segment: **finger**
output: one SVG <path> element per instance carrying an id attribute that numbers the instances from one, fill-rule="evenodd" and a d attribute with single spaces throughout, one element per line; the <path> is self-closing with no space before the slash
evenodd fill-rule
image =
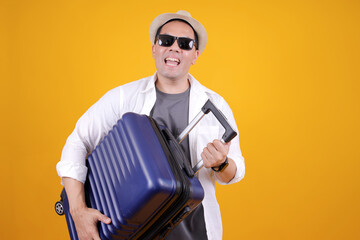
<path id="1" fill-rule="evenodd" d="M 203 154 L 204 154 L 206 159 L 208 162 L 212 162 L 213 161 L 212 157 L 212 153 L 210 152 L 213 151 L 208 148 L 210 147 L 206 147 L 205 149 L 204 147 Z"/>
<path id="2" fill-rule="evenodd" d="M 221 161 L 224 160 L 226 155 L 226 152 L 223 146 L 221 146 L 222 144 L 219 140 L 218 143 L 209 143 L 208 146 L 209 146 L 208 148 L 215 165 L 218 165 L 220 160 Z M 215 145 L 219 145 L 220 146 L 215 146 Z"/>
<path id="3" fill-rule="evenodd" d="M 209 153 L 211 154 L 211 157 L 213 160 L 215 162 L 222 159 L 223 157 L 223 152 L 218 150 L 215 145 L 214 143 L 209 143 L 208 146 Z"/>
<path id="4" fill-rule="evenodd" d="M 214 140 L 213 144 L 217 151 L 224 152 L 226 152 L 226 147 L 227 149 L 226 145 L 227 147 L 226 143 L 224 143 L 218 140 Z"/>
<path id="5" fill-rule="evenodd" d="M 218 159 L 216 159 L 220 156 L 218 156 L 218 152 L 215 151 L 217 150 L 213 150 L 213 152 L 207 151 L 204 152 L 205 156 L 206 155 L 208 162 L 209 167 L 213 167 L 219 165 L 217 162 L 218 162 Z"/>
<path id="6" fill-rule="evenodd" d="M 205 154 L 203 152 L 201 153 L 201 157 L 203 161 L 203 163 L 205 168 L 209 168 L 209 165 Z"/>
<path id="7" fill-rule="evenodd" d="M 212 143 L 208 143 L 207 145 L 207 149 L 208 149 L 211 154 L 212 152 L 212 154 L 216 152 L 217 150 L 214 144 Z"/>
<path id="8" fill-rule="evenodd" d="M 100 221 L 106 224 L 110 224 L 111 223 L 111 219 L 103 214 L 99 212 L 98 213 L 98 221 Z"/>
<path id="9" fill-rule="evenodd" d="M 229 150 L 231 145 L 231 141 L 228 142 L 224 144 L 224 145 L 228 152 Z"/>
<path id="10" fill-rule="evenodd" d="M 221 152 L 222 155 L 225 156 L 228 154 L 231 142 L 230 144 L 230 142 L 226 143 L 224 143 L 218 140 L 215 140 L 214 143 L 214 145 L 217 150 L 217 151 Z"/>
<path id="11" fill-rule="evenodd" d="M 206 168 L 210 168 L 212 165 L 212 163 L 211 158 L 210 160 L 208 156 L 211 154 L 208 154 L 208 150 L 205 148 L 201 154 L 201 156 L 203 160 L 204 165 Z"/>
<path id="12" fill-rule="evenodd" d="M 202 151 L 201 156 L 203 160 L 204 161 L 208 161 L 208 149 L 204 148 L 203 153 Z"/>

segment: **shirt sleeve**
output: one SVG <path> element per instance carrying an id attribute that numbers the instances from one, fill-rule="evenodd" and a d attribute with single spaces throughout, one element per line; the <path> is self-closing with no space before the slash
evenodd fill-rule
<path id="1" fill-rule="evenodd" d="M 87 168 L 85 164 L 86 157 L 93 150 L 120 118 L 121 114 L 120 110 L 122 102 L 121 99 L 121 87 L 114 88 L 108 92 L 85 112 L 78 121 L 73 131 L 68 138 L 62 151 L 61 159 L 56 165 L 57 172 L 60 177 L 69 177 L 77 180 L 83 183 L 85 182 L 87 173 Z"/>
<path id="2" fill-rule="evenodd" d="M 236 164 L 237 170 L 234 177 L 230 182 L 226 183 L 221 181 L 217 178 L 216 179 L 219 184 L 225 185 L 235 183 L 239 181 L 244 178 L 245 172 L 245 167 L 244 158 L 241 151 L 240 146 L 239 135 L 239 131 L 236 124 L 234 116 L 231 109 L 224 99 L 224 103 L 220 109 L 222 112 L 226 117 L 230 124 L 238 134 L 237 135 L 231 142 L 230 148 L 229 150 L 228 157 L 234 160 L 235 164 Z"/>

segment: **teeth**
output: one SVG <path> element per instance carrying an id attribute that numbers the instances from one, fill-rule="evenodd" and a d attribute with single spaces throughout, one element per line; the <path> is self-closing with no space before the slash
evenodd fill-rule
<path id="1" fill-rule="evenodd" d="M 172 61 L 180 63 L 180 60 L 179 59 L 171 58 L 167 58 L 164 60 L 168 61 Z"/>

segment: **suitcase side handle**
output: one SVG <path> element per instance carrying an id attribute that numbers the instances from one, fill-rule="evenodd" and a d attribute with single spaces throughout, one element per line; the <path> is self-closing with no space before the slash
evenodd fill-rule
<path id="1" fill-rule="evenodd" d="M 206 114 L 210 112 L 211 111 L 217 119 L 225 129 L 225 132 L 222 137 L 223 141 L 227 143 L 228 142 L 232 140 L 237 134 L 233 129 L 229 123 L 226 118 L 222 113 L 221 111 L 217 109 L 215 105 L 209 100 L 207 100 L 207 101 L 203 107 L 202 108 L 203 113 Z"/>
<path id="2" fill-rule="evenodd" d="M 169 145 L 170 150 L 171 148 L 171 153 L 173 156 L 175 160 L 179 165 L 182 170 L 183 168 L 188 176 L 188 177 L 192 178 L 194 175 L 194 173 L 190 164 L 190 162 L 185 155 L 183 151 L 178 143 L 167 128 L 163 128 L 162 132 L 166 138 Z"/>

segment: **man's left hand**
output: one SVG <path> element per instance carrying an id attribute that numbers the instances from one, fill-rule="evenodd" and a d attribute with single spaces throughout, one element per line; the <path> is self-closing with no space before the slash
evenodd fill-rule
<path id="1" fill-rule="evenodd" d="M 201 154 L 202 160 L 203 158 L 204 166 L 207 168 L 213 167 L 215 168 L 221 165 L 225 161 L 229 151 L 230 146 L 230 142 L 226 143 L 224 143 L 219 140 L 215 140 L 212 142 L 207 144 L 207 147 L 204 148 L 202 153 Z"/>

